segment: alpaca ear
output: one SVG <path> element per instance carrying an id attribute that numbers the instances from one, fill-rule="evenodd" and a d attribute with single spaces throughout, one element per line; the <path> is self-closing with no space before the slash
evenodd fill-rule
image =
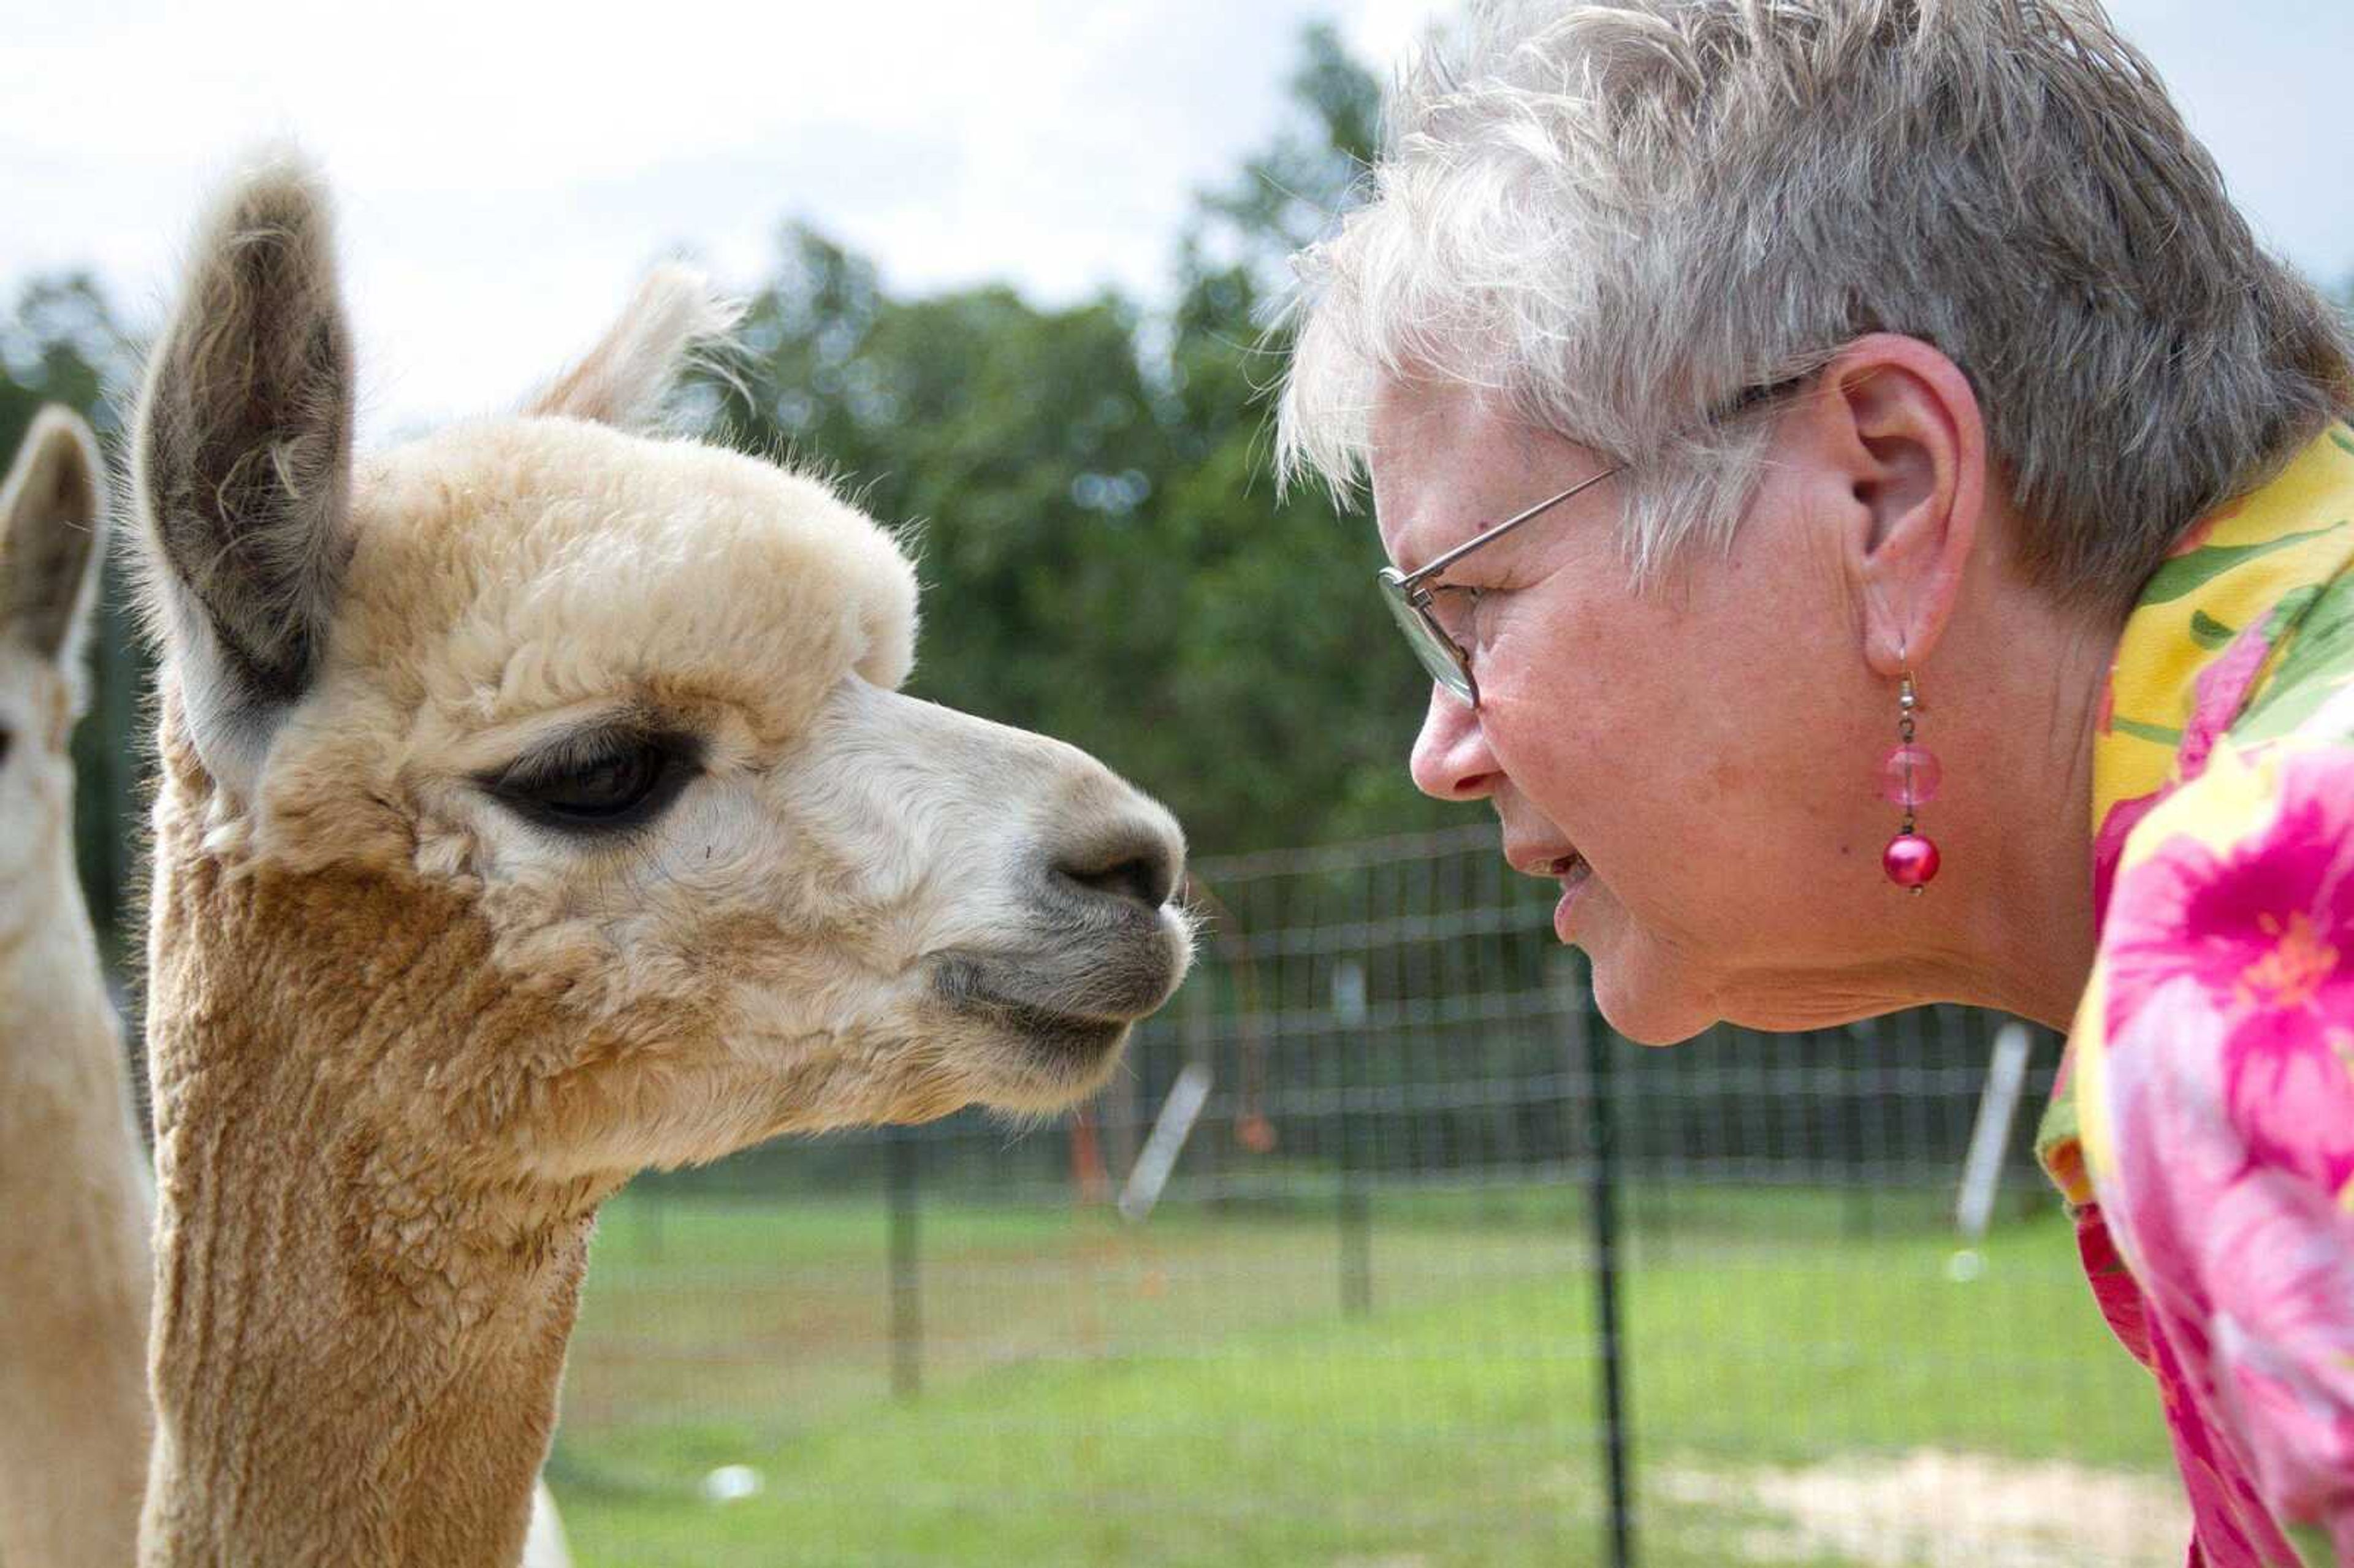
<path id="1" fill-rule="evenodd" d="M 105 509 L 102 468 L 94 440 L 83 419 L 64 408 L 42 408 L 32 422 L 0 493 L 0 635 L 74 673 L 99 572 Z"/>
<path id="2" fill-rule="evenodd" d="M 522 412 L 533 416 L 565 416 L 640 432 L 658 425 L 664 403 L 697 344 L 725 338 L 743 314 L 742 303 L 718 292 L 702 272 L 680 264 L 664 264 L 649 274 L 618 320 L 586 355 L 527 401 Z"/>
<path id="3" fill-rule="evenodd" d="M 133 459 L 151 612 L 181 675 L 182 701 L 199 755 L 215 776 L 249 784 L 270 733 L 314 680 L 350 547 L 349 501 L 355 396 L 350 344 L 334 259 L 331 207 L 316 171 L 291 154 L 275 154 L 233 182 L 199 229 L 174 314 L 154 353 L 135 422 Z"/>

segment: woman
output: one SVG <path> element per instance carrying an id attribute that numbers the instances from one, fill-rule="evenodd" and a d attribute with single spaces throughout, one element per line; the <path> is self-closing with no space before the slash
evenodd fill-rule
<path id="1" fill-rule="evenodd" d="M 1667 1043 L 1722 1019 L 1767 1028 L 1813 1027 L 1938 1000 L 1999 1007 L 2072 1031 L 2071 1058 L 2041 1147 L 2076 1210 L 2084 1262 L 2109 1322 L 2158 1376 L 2197 1521 L 2191 1562 L 2224 1568 L 2354 1562 L 2354 367 L 2330 308 L 2257 246 L 2151 72 L 2088 0 L 1595 0 L 1482 14 L 1461 48 L 1402 78 L 1370 202 L 1312 255 L 1280 433 L 1288 471 L 1371 481 L 1393 606 L 1435 684 L 1411 768 L 1426 792 L 1494 806 L 1514 866 L 1561 882 L 1556 931 L 1589 951 L 1600 1007 L 1624 1033 Z"/>

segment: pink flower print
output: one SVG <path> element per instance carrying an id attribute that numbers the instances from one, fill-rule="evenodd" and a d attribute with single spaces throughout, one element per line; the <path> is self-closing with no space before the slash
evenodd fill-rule
<path id="1" fill-rule="evenodd" d="M 2091 1290 L 2105 1322 L 2123 1347 L 2145 1366 L 2155 1366 L 2145 1298 L 2115 1245 L 2097 1202 L 2086 1203 L 2077 1215 L 2077 1236 L 2079 1254 Z"/>
<path id="2" fill-rule="evenodd" d="M 2221 1402 L 2243 1441 L 2264 1494 L 2288 1518 L 2319 1520 L 2346 1517 L 2349 1475 L 2354 1475 L 2354 1218 L 2309 1184 L 2274 1176 L 2238 1183 L 2213 1213 L 2206 1267 L 2221 1281 L 2213 1322 Z"/>
<path id="3" fill-rule="evenodd" d="M 2274 646 L 2266 626 L 2261 622 L 2243 630 L 2222 654 L 2200 672 L 2195 682 L 2194 709 L 2177 755 L 2175 767 L 2178 781 L 2187 783 L 2203 773 L 2213 746 L 2243 711 L 2248 696 Z"/>
<path id="4" fill-rule="evenodd" d="M 2105 919 L 2117 864 L 2128 836 L 2144 817 L 2175 790 L 2203 774 L 2215 745 L 2239 715 L 2274 645 L 2262 622 L 2243 631 L 2221 655 L 2200 672 L 2195 683 L 2193 711 L 2179 746 L 2171 780 L 2160 791 L 2116 802 L 2097 828 L 2094 847 L 2094 913 L 2096 922 Z M 2114 725 L 2115 682 L 2105 687 L 2097 723 L 2104 734 Z"/>
<path id="5" fill-rule="evenodd" d="M 2172 838 L 2120 882 L 2108 939 L 2111 976 L 2109 1036 L 2117 1041 L 2157 988 L 2179 978 L 2194 979 L 2224 1020 L 2221 1056 L 2223 1104 L 2252 1162 L 2291 1171 L 2334 1194 L 2354 1178 L 2354 753 L 2333 748 L 2286 755 L 2280 765 L 2280 813 L 2265 831 L 2219 853 L 2188 836 Z"/>
<path id="6" fill-rule="evenodd" d="M 2319 1033 L 2282 1024 L 2277 1014 L 2268 1024 L 2243 1026 L 2225 1044 L 2227 1108 L 2247 1139 L 2251 1160 L 2294 1171 L 2335 1194 L 2354 1180 L 2354 1033 L 2341 1028 Z"/>
<path id="7" fill-rule="evenodd" d="M 2094 920 L 2104 923 L 2113 892 L 2116 870 L 2127 839 L 2141 821 L 2171 790 L 2163 789 L 2147 795 L 2118 801 L 2105 817 L 2096 833 L 2094 847 Z"/>
<path id="8" fill-rule="evenodd" d="M 2271 1425 L 2285 1378 L 2246 1375 L 2262 1360 L 2325 1363 L 2344 1344 L 2342 1313 L 2334 1342 L 2312 1335 L 2311 1281 L 2283 1266 L 2292 1255 L 2313 1255 L 2317 1193 L 2285 1172 L 2254 1166 L 2224 1107 L 2224 1066 L 2217 1047 L 2240 1009 L 2229 988 L 2179 969 L 2144 997 L 2126 1034 L 2110 1037 L 2105 1097 L 2115 1122 L 2115 1167 L 2094 1174 L 2115 1241 L 2140 1287 L 2150 1355 L 2206 1561 L 2217 1568 L 2288 1568 L 2298 1561 L 2266 1507 L 2310 1495 L 2295 1455 L 2314 1428 L 2311 1415 L 2291 1429 Z M 2260 1495 L 2258 1475 L 2274 1483 Z"/>

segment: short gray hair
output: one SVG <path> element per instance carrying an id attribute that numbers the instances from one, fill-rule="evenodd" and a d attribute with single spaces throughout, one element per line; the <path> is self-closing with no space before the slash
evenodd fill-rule
<path id="1" fill-rule="evenodd" d="M 1932 343 L 1971 377 L 2016 506 L 2038 529 L 2021 546 L 2030 577 L 2062 599 L 2114 607 L 2128 601 L 2188 522 L 2265 480 L 2354 397 L 2346 333 L 2331 305 L 2258 245 L 2147 62 L 2087 0 L 1490 0 L 1454 36 L 1411 58 L 1388 98 L 1386 145 L 1365 204 L 1327 242 L 1299 258 L 1298 335 L 1279 410 L 1278 461 L 1287 480 L 1312 471 L 1346 492 L 1363 471 L 1373 394 L 1384 381 L 1450 380 L 1483 389 L 1516 418 L 1629 466 L 1627 550 L 1640 577 L 1695 541 L 1725 541 L 1754 493 L 1772 420 L 1724 413 L 1745 391 L 1808 374 L 1858 334 L 1889 330 Z"/>

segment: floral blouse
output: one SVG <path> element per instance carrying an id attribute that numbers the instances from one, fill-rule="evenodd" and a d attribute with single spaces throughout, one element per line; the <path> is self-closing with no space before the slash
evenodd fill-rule
<path id="1" fill-rule="evenodd" d="M 2265 487 L 2198 524 L 2149 582 L 2124 630 L 2094 743 L 2095 894 L 2100 945 L 2038 1151 L 2076 1213 L 2080 1251 L 2097 1301 L 2116 1335 L 2154 1373 L 2195 1517 L 2191 1568 L 2304 1568 L 2354 1562 L 2354 428 L 2336 424 Z"/>

